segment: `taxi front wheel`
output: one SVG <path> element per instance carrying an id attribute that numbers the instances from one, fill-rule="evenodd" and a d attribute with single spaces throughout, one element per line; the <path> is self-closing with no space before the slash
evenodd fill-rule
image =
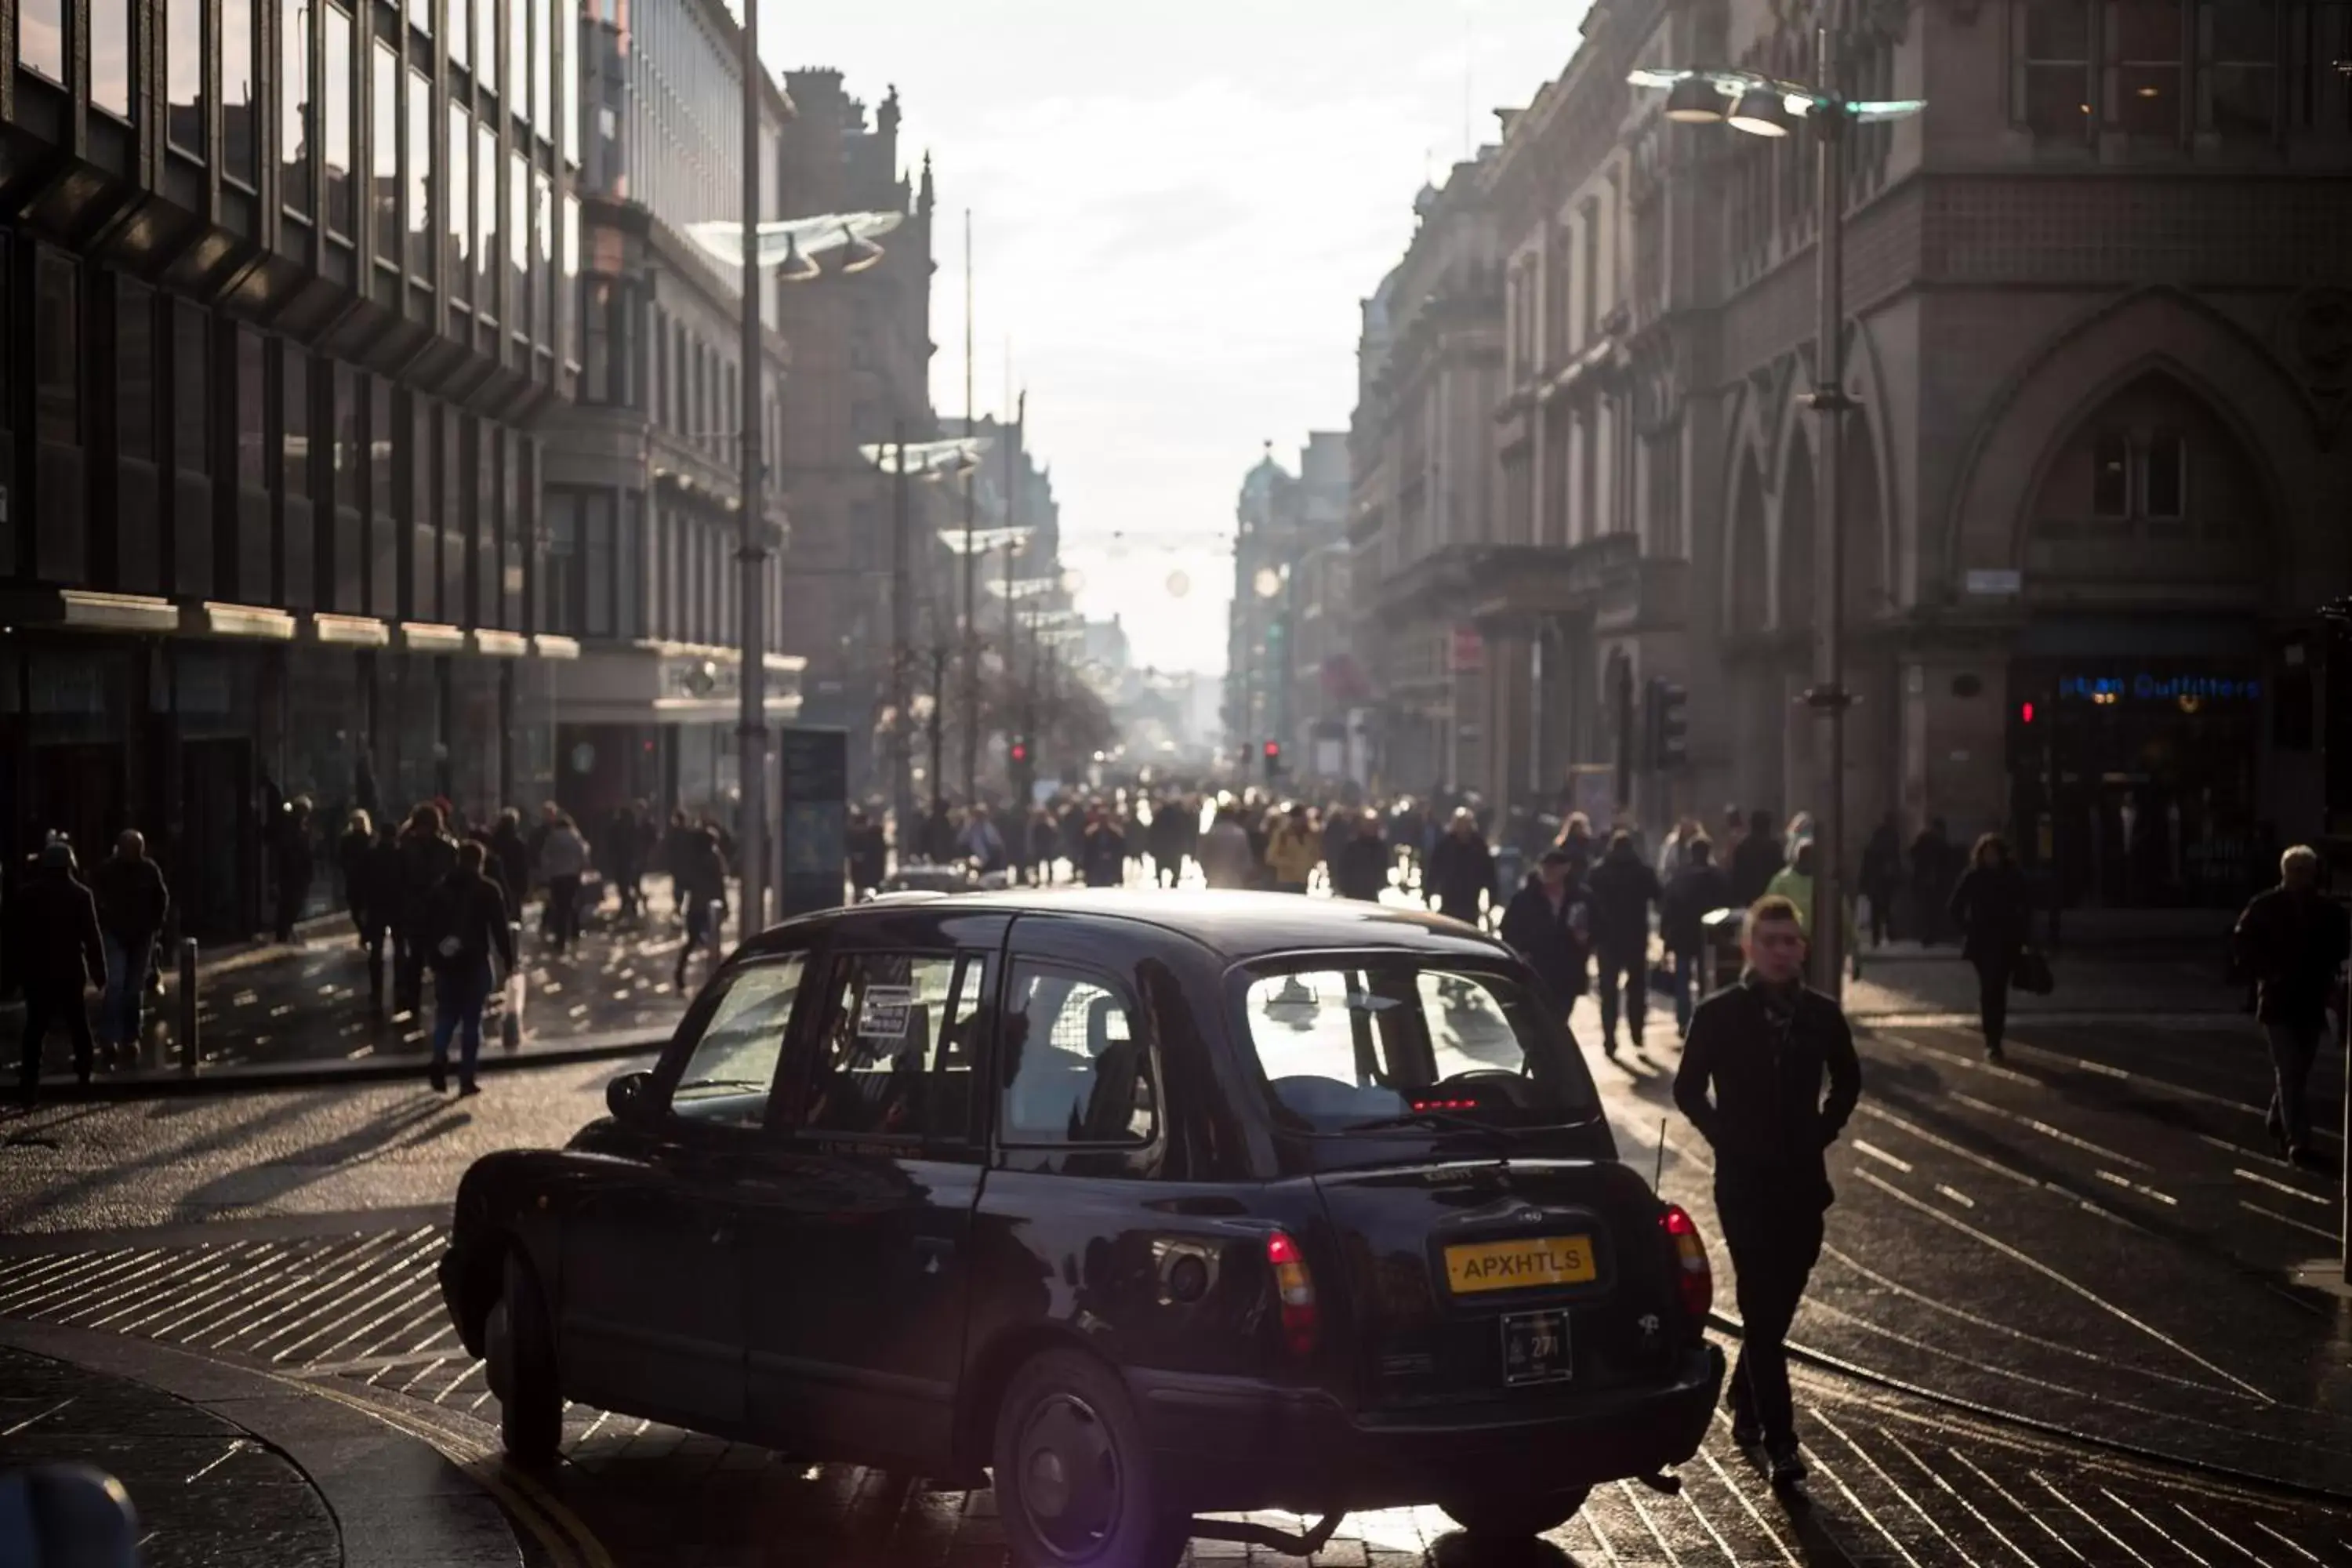
<path id="1" fill-rule="evenodd" d="M 1183 1552 L 1189 1535 L 1189 1515 L 1169 1510 L 1151 1468 L 1147 1445 L 1122 1382 L 1107 1365 L 1079 1351 L 1057 1350 L 1036 1355 L 1015 1373 L 999 1408 L 991 1455 L 999 1514 L 1016 1562 L 1027 1568 L 1172 1568 Z"/>
<path id="2" fill-rule="evenodd" d="M 1473 1537 L 1486 1539 L 1524 1539 L 1543 1535 L 1563 1525 L 1580 1510 L 1588 1494 L 1584 1489 L 1572 1491 L 1454 1500 L 1442 1502 L 1440 1509 Z"/>
<path id="3" fill-rule="evenodd" d="M 553 1459 L 561 1440 L 562 1402 L 556 1380 L 552 1332 L 544 1298 L 532 1270 L 519 1254 L 509 1249 L 504 1259 L 501 1294 L 490 1310 L 486 1327 L 486 1370 L 492 1390 L 499 1400 L 501 1444 L 509 1456 L 529 1465 Z"/>

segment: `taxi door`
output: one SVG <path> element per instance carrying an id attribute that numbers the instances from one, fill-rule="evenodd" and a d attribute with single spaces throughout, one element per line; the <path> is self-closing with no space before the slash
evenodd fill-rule
<path id="1" fill-rule="evenodd" d="M 749 1331 L 747 1393 L 751 1427 L 769 1440 L 824 1457 L 913 1468 L 936 1467 L 950 1452 L 968 1307 L 970 1229 L 982 1174 L 979 1071 L 1007 918 L 990 914 L 877 927 L 835 947 L 802 1061 L 793 1064 L 761 1154 L 740 1184 Z"/>

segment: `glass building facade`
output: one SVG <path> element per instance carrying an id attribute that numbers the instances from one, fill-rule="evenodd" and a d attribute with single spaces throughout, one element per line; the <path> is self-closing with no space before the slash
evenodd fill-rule
<path id="1" fill-rule="evenodd" d="M 173 882 L 189 935 L 245 936 L 259 927 L 279 862 L 285 802 L 310 797 L 319 835 L 314 910 L 338 901 L 328 850 L 350 809 L 391 816 L 438 796 L 477 819 L 525 798 L 515 743 L 525 670 L 575 652 L 543 615 L 541 412 L 575 394 L 579 8 L 546 0 L 31 0 L 0 41 L 0 185 L 19 194 L 0 220 L 0 574 L 9 646 L 0 666 L 0 811 L 10 868 L 45 831 L 68 831 L 88 858 L 124 826 L 143 830 Z"/>

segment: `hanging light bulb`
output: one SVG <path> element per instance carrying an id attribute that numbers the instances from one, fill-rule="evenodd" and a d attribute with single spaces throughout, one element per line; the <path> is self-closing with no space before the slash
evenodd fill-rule
<path id="1" fill-rule="evenodd" d="M 1767 89 L 1751 88 L 1742 93 L 1731 113 L 1725 118 L 1732 128 L 1750 134 L 1775 139 L 1786 137 L 1792 128 L 1792 121 L 1780 93 Z"/>
<path id="2" fill-rule="evenodd" d="M 787 283 L 797 283 L 814 280 L 822 275 L 822 270 L 814 259 L 805 255 L 799 247 L 796 234 L 787 233 L 785 255 L 779 268 L 779 277 Z"/>
<path id="3" fill-rule="evenodd" d="M 1705 78 L 1693 76 L 1681 79 L 1671 87 L 1664 113 L 1668 121 L 1698 124 L 1721 122 L 1725 117 L 1722 95 L 1712 81 Z"/>
<path id="4" fill-rule="evenodd" d="M 842 230 L 845 241 L 845 258 L 836 269 L 843 275 L 853 275 L 866 271 L 880 262 L 886 253 L 882 247 L 856 234 L 848 225 L 845 224 Z"/>

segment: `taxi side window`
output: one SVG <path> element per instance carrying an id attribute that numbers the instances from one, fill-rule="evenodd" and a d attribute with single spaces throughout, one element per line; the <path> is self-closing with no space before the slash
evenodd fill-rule
<path id="1" fill-rule="evenodd" d="M 987 963 L 980 956 L 866 953 L 845 958 L 837 965 L 802 1125 L 808 1132 L 845 1137 L 900 1137 L 955 1141 L 969 1137 Z"/>
<path id="2" fill-rule="evenodd" d="M 1157 1078 L 1150 1054 L 1127 999 L 1103 983 L 1079 973 L 1020 962 L 1013 967 L 1005 1004 L 1005 1030 L 999 1055 L 1001 1086 L 1000 1142 L 1012 1146 L 1140 1145 L 1150 1143 L 1158 1131 Z"/>
<path id="3" fill-rule="evenodd" d="M 795 953 L 779 962 L 749 965 L 734 972 L 691 1051 L 669 1100 L 673 1115 L 705 1124 L 756 1127 L 762 1124 L 806 963 L 804 955 Z"/>

